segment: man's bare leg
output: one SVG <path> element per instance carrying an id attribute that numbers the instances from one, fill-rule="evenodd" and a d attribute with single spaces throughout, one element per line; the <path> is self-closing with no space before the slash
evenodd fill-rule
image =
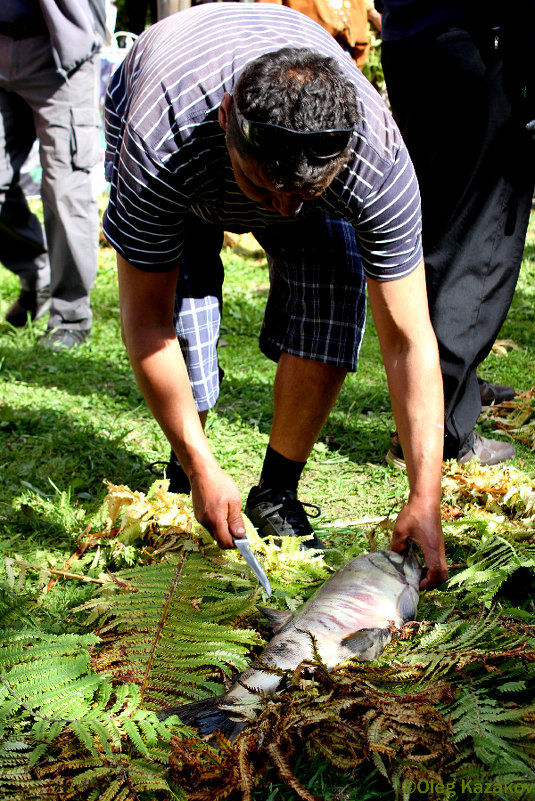
<path id="1" fill-rule="evenodd" d="M 285 353 L 280 356 L 274 384 L 274 412 L 270 441 L 265 457 L 259 484 L 250 491 L 245 510 L 247 515 L 262 536 L 308 536 L 301 547 L 320 549 L 324 546 L 311 527 L 306 509 L 297 497 L 298 482 L 308 457 L 337 398 L 346 374 L 346 370 L 315 361 L 302 359 Z"/>
<path id="2" fill-rule="evenodd" d="M 299 462 L 305 462 L 319 436 L 337 398 L 347 373 L 346 369 L 282 353 L 278 363 L 274 385 L 274 410 L 270 441 L 270 447 L 287 458 Z"/>

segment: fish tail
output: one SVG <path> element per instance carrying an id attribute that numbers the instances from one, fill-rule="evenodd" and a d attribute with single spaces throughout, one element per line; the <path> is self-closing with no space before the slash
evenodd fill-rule
<path id="1" fill-rule="evenodd" d="M 222 696 L 205 699 L 162 710 L 158 715 L 159 721 L 176 714 L 184 724 L 198 729 L 200 736 L 206 736 L 218 731 L 230 740 L 233 741 L 249 721 L 237 712 L 232 712 L 232 702 Z M 225 707 L 218 706 L 225 698 Z"/>

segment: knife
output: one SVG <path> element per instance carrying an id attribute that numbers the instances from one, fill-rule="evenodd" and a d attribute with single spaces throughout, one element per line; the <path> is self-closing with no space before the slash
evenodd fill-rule
<path id="1" fill-rule="evenodd" d="M 248 565 L 259 581 L 261 585 L 266 592 L 268 596 L 272 594 L 272 589 L 268 578 L 263 568 L 251 549 L 249 541 L 246 537 L 241 538 L 234 538 L 234 543 Z"/>

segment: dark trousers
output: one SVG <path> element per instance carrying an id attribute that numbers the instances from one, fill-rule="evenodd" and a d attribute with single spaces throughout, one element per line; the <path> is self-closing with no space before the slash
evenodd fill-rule
<path id="1" fill-rule="evenodd" d="M 489 353 L 510 307 L 520 268 L 533 193 L 535 149 L 525 131 L 520 109 L 515 106 L 517 94 L 504 86 L 504 52 L 489 29 L 477 32 L 451 27 L 447 30 L 429 32 L 409 40 L 383 43 L 383 65 L 391 107 L 412 158 L 419 181 L 422 199 L 423 238 L 430 311 L 439 346 L 445 398 L 445 459 L 461 456 L 471 447 L 473 429 L 481 409 L 476 369 Z"/>
<path id="2" fill-rule="evenodd" d="M 127 20 L 128 31 L 138 35 L 143 32 L 146 26 L 148 12 L 150 12 L 150 18 L 151 24 L 155 23 L 158 17 L 157 8 L 157 0 L 125 0 L 125 5 L 128 22 Z"/>

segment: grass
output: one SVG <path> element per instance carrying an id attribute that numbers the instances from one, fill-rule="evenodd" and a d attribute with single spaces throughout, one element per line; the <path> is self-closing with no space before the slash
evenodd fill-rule
<path id="1" fill-rule="evenodd" d="M 168 444 L 146 407 L 135 382 L 121 340 L 114 253 L 104 245 L 100 249 L 98 276 L 92 298 L 95 320 L 91 339 L 72 352 L 54 353 L 34 347 L 46 324 L 46 319 L 19 331 L 0 322 L 0 371 L 1 393 L 0 438 L 0 584 L 6 581 L 5 557 L 18 556 L 38 568 L 61 566 L 75 548 L 76 537 L 93 524 L 106 493 L 105 480 L 144 491 L 155 481 L 148 465 L 168 458 Z M 384 457 L 394 425 L 375 329 L 369 316 L 358 373 L 349 377 L 306 467 L 301 486 L 301 498 L 323 507 L 317 530 L 328 545 L 339 550 L 344 561 L 368 546 L 367 535 L 358 521 L 385 516 L 401 506 L 408 490 L 405 476 L 384 465 Z M 271 388 L 275 366 L 261 355 L 256 344 L 268 286 L 268 273 L 263 255 L 252 238 L 244 237 L 236 249 L 225 249 L 225 309 L 220 360 L 226 374 L 217 408 L 209 415 L 207 433 L 220 464 L 234 477 L 245 498 L 260 471 L 271 422 Z M 535 223 L 532 218 L 519 285 L 500 338 L 515 343 L 503 353 L 492 353 L 479 371 L 484 377 L 525 390 L 532 387 L 535 361 Z M 304 766 L 302 779 L 318 797 L 339 801 L 392 797 L 388 788 L 374 774 L 349 777 L 317 762 Z M 54 633 L 74 629 L 69 611 L 91 594 L 91 585 L 64 581 L 48 594 L 38 612 L 40 627 Z M 0 319 L 18 292 L 18 279 L 6 270 L 0 270 Z M 295 796 L 276 779 L 254 798 L 287 801 Z M 519 444 L 515 464 L 529 473 L 535 469 L 535 453 Z"/>
<path id="2" fill-rule="evenodd" d="M 167 442 L 149 413 L 134 380 L 120 336 L 114 254 L 108 247 L 101 247 L 97 282 L 92 297 L 95 319 L 92 338 L 73 352 L 53 353 L 34 347 L 47 322 L 43 321 L 20 331 L 0 323 L 0 379 L 2 383 L 2 413 L 0 433 L 3 454 L 0 489 L 0 530 L 3 540 L 11 541 L 19 520 L 27 548 L 28 533 L 51 534 L 55 544 L 70 545 L 70 537 L 98 508 L 105 493 L 103 479 L 126 484 L 133 489 L 146 489 L 153 479 L 147 465 L 168 458 Z M 383 514 L 402 501 L 407 489 L 404 477 L 384 466 L 383 459 L 394 426 L 374 325 L 369 316 L 358 373 L 349 376 L 304 472 L 301 492 L 305 500 L 322 504 L 321 527 L 329 530 L 336 523 L 330 537 L 344 540 L 340 522 Z M 268 280 L 266 263 L 254 242 L 247 239 L 236 251 L 226 250 L 225 309 L 220 360 L 225 373 L 220 399 L 206 426 L 214 452 L 224 468 L 232 474 L 245 495 L 258 478 L 271 421 L 271 384 L 276 366 L 260 354 L 256 342 L 261 322 Z M 521 278 L 511 311 L 499 337 L 517 345 L 505 355 L 491 354 L 479 371 L 483 376 L 524 389 L 531 387 L 535 355 L 533 342 L 535 247 L 532 234 L 527 246 Z M 0 315 L 17 293 L 17 279 L 6 270 L 0 271 Z M 535 467 L 534 454 L 519 446 L 517 459 L 521 467 Z M 42 519 L 44 506 L 50 509 L 47 522 Z M 39 499 L 39 514 L 33 508 Z"/>

